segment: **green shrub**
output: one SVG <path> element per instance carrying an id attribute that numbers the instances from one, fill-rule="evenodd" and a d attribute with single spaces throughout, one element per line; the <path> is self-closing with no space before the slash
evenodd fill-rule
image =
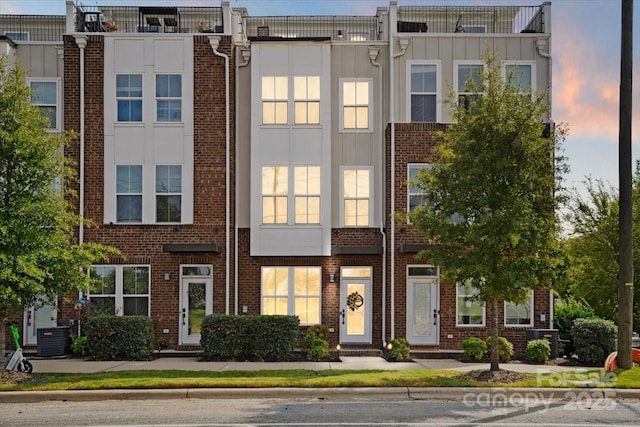
<path id="1" fill-rule="evenodd" d="M 72 353 L 77 356 L 82 356 L 82 357 L 86 356 L 88 339 L 87 336 L 80 336 L 73 339 L 71 346 Z"/>
<path id="2" fill-rule="evenodd" d="M 327 342 L 328 344 L 329 338 L 329 327 L 325 325 L 320 324 L 314 325 L 309 327 L 306 331 L 304 338 L 304 344 L 303 342 L 304 348 L 308 349 L 312 342 L 313 342 L 318 338 Z"/>
<path id="3" fill-rule="evenodd" d="M 307 342 L 307 357 L 309 360 L 313 360 L 317 361 L 329 357 L 329 345 L 328 341 L 318 337 L 314 337 L 313 339 Z"/>
<path id="4" fill-rule="evenodd" d="M 291 356 L 297 340 L 299 321 L 296 316 L 246 316 L 224 315 L 207 315 L 203 320 L 201 334 L 201 342 L 204 360 L 263 360 L 270 361 L 285 360 Z"/>
<path id="5" fill-rule="evenodd" d="M 551 351 L 549 341 L 545 339 L 536 339 L 528 342 L 526 346 L 526 355 L 527 359 L 533 362 L 541 363 L 548 362 Z"/>
<path id="6" fill-rule="evenodd" d="M 86 352 L 87 358 L 97 360 L 147 360 L 153 353 L 153 328 L 152 319 L 146 316 L 129 316 L 99 315 L 87 319 L 82 333 L 87 337 Z"/>
<path id="7" fill-rule="evenodd" d="M 469 358 L 475 361 L 480 361 L 483 357 L 487 350 L 487 346 L 486 341 L 476 337 L 471 337 L 464 340 L 463 343 L 463 348 L 465 357 Z"/>
<path id="8" fill-rule="evenodd" d="M 569 356 L 574 353 L 575 349 L 573 342 L 573 335 L 572 331 L 574 323 L 574 320 L 581 318 L 592 318 L 596 317 L 594 310 L 585 302 L 579 301 L 572 298 L 564 300 L 558 300 L 555 305 L 554 310 L 553 322 L 559 333 L 559 338 L 566 340 L 569 340 L 564 349 L 565 355 Z"/>
<path id="9" fill-rule="evenodd" d="M 507 338 L 503 337 L 499 337 L 498 343 L 498 347 L 499 361 L 504 362 L 510 361 L 514 354 L 513 345 Z M 486 340 L 486 344 L 487 348 L 485 355 L 490 356 L 492 347 L 492 336 L 488 336 Z"/>
<path id="10" fill-rule="evenodd" d="M 589 319 L 575 319 L 572 332 L 575 349 L 575 353 L 582 364 L 589 366 L 602 366 L 607 356 L 612 352 L 616 350 L 617 342 L 617 327 L 613 321 L 598 318 L 593 318 Z"/>
<path id="11" fill-rule="evenodd" d="M 410 359 L 410 345 L 408 341 L 404 338 L 398 338 L 391 341 L 392 348 L 389 351 L 389 359 L 392 361 L 404 361 Z"/>

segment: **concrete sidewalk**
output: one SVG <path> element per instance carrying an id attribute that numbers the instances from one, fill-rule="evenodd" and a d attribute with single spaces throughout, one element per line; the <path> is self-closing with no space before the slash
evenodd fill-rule
<path id="1" fill-rule="evenodd" d="M 472 363 L 464 362 L 454 359 L 415 359 L 411 362 L 390 362 L 380 357 L 341 357 L 339 362 L 314 362 L 310 361 L 288 362 L 237 362 L 233 361 L 215 362 L 209 362 L 199 361 L 197 357 L 160 357 L 149 361 L 90 361 L 74 358 L 30 358 L 35 373 L 86 373 L 137 370 L 170 370 L 215 371 L 247 371 L 270 370 L 382 370 L 417 370 L 421 369 L 440 370 L 452 370 L 464 372 L 474 370 L 489 370 L 489 363 Z M 519 372 L 526 372 L 535 373 L 573 371 L 586 368 L 574 366 L 540 365 L 513 362 L 500 364 L 501 369 Z"/>

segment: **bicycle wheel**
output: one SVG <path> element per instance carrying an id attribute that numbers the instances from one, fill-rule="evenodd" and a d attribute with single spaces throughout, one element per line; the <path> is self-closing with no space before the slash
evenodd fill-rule
<path id="1" fill-rule="evenodd" d="M 18 363 L 18 369 L 20 372 L 29 373 L 27 374 L 32 373 L 33 369 L 33 367 L 31 363 L 27 360 L 24 360 Z"/>

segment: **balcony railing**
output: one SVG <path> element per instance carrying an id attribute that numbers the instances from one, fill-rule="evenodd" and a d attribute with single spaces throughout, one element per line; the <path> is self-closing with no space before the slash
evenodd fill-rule
<path id="1" fill-rule="evenodd" d="M 39 15 L 0 15 L 0 35 L 4 35 L 15 42 L 26 41 L 51 42 L 62 42 L 65 30 L 65 16 L 59 15 L 55 16 Z"/>
<path id="2" fill-rule="evenodd" d="M 380 32 L 379 18 L 375 16 L 260 16 L 260 17 L 246 17 L 246 33 L 249 38 L 326 38 L 336 40 L 357 41 L 380 40 Z"/>
<path id="3" fill-rule="evenodd" d="M 519 33 L 523 32 L 544 33 L 544 15 L 542 6 L 476 6 L 404 6 L 398 8 L 398 32 L 460 33 Z"/>
<path id="4" fill-rule="evenodd" d="M 77 32 L 116 32 L 139 33 L 192 33 L 201 32 L 224 33 L 223 13 L 221 7 L 154 7 L 78 6 L 76 9 L 75 24 Z"/>

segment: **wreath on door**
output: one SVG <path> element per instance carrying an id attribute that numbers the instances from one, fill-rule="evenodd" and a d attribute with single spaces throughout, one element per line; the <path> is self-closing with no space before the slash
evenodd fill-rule
<path id="1" fill-rule="evenodd" d="M 364 303 L 364 298 L 356 291 L 348 295 L 347 300 L 347 304 L 348 308 L 352 311 L 354 311 L 361 307 Z"/>

